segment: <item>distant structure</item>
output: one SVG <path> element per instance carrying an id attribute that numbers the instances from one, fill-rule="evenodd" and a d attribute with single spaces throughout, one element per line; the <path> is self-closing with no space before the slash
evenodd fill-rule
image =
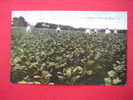
<path id="1" fill-rule="evenodd" d="M 31 32 L 31 26 L 29 25 L 27 25 L 26 30 L 27 34 L 29 32 Z"/>
<path id="2" fill-rule="evenodd" d="M 44 23 L 42 23 L 42 27 L 49 28 L 50 26 Z"/>
<path id="3" fill-rule="evenodd" d="M 98 33 L 98 29 L 94 29 L 94 33 Z"/>
<path id="4" fill-rule="evenodd" d="M 61 32 L 61 27 L 60 29 L 59 24 L 57 28 L 56 27 L 56 32 L 59 33 Z"/>
<path id="5" fill-rule="evenodd" d="M 87 28 L 85 31 L 86 34 L 91 34 L 98 33 L 99 30 L 95 28 L 96 29 L 93 29 Z"/>
<path id="6" fill-rule="evenodd" d="M 115 29 L 114 32 L 116 35 L 118 33 L 117 29 Z"/>
<path id="7" fill-rule="evenodd" d="M 110 28 L 106 28 L 105 30 L 105 34 L 110 34 L 111 32 L 112 31 L 108 29 Z"/>
<path id="8" fill-rule="evenodd" d="M 89 29 L 89 28 L 85 30 L 86 35 L 87 34 L 91 34 L 91 32 L 92 34 L 91 29 Z"/>

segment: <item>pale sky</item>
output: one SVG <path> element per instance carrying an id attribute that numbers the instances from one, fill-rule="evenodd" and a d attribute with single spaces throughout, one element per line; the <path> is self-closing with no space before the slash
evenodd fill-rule
<path id="1" fill-rule="evenodd" d="M 23 16 L 29 24 L 35 25 L 38 22 L 47 22 L 52 23 L 65 25 L 69 25 L 77 28 L 81 27 L 86 28 L 99 28 L 120 29 L 127 29 L 127 12 L 114 12 L 108 11 L 110 12 L 100 11 L 13 11 L 12 14 L 12 18 L 14 17 L 18 17 Z"/>

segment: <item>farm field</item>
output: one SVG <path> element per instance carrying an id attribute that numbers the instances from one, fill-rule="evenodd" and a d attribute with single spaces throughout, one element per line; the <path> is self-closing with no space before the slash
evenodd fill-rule
<path id="1" fill-rule="evenodd" d="M 35 28 L 31 33 L 26 33 L 24 28 L 18 27 L 13 27 L 12 36 L 12 46 L 11 51 L 12 49 L 11 68 L 11 80 L 13 83 L 30 84 L 47 84 L 52 85 L 56 84 L 75 85 L 123 85 L 126 83 L 127 61 L 126 63 L 127 54 L 126 56 L 127 48 L 127 38 L 126 33 L 110 34 L 106 34 L 101 32 L 89 35 L 79 31 L 65 31 L 61 33 L 56 33 L 54 29 Z"/>

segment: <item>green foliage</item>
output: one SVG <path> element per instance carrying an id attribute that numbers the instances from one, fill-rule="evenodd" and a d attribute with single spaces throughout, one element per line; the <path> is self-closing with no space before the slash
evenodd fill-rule
<path id="1" fill-rule="evenodd" d="M 124 84 L 126 79 L 125 75 L 126 77 L 126 70 L 125 63 L 126 65 L 125 61 L 125 57 L 121 58 L 120 57 L 120 61 L 116 61 L 116 63 L 112 65 L 113 67 L 111 68 L 113 69 L 107 72 L 108 74 L 108 78 L 105 78 L 105 83 L 108 84 L 114 84 L 115 85 L 120 84 Z M 106 79 L 110 79 L 110 82 L 107 82 Z"/>
<path id="2" fill-rule="evenodd" d="M 18 17 L 14 17 L 13 20 L 13 26 L 27 26 L 27 24 L 28 24 L 24 18 L 25 17 L 20 17 L 22 16 Z"/>
<path id="3" fill-rule="evenodd" d="M 13 42 L 12 53 L 12 65 L 11 80 L 16 83 L 20 83 L 25 84 L 25 83 L 32 84 L 51 84 L 49 85 L 58 84 L 88 84 L 99 85 L 103 84 L 111 85 L 124 84 L 126 81 L 126 40 L 125 36 L 126 37 L 125 33 L 115 34 L 109 34 L 107 35 L 103 33 L 93 34 L 92 35 L 84 34 L 80 32 L 73 31 L 69 32 L 67 31 L 62 34 L 56 34 L 54 30 L 40 29 L 35 29 L 33 33 L 30 34 L 24 33 L 24 31 L 18 29 L 14 29 L 12 38 Z"/>

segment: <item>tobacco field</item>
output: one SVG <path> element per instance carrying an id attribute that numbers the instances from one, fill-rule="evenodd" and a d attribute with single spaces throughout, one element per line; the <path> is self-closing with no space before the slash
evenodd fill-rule
<path id="1" fill-rule="evenodd" d="M 12 49 L 11 60 L 11 80 L 13 83 L 28 84 L 47 84 L 52 85 L 56 84 L 69 85 L 123 85 L 126 83 L 127 61 L 126 63 L 127 53 L 127 38 L 126 33 L 111 34 L 107 34 L 100 32 L 96 34 L 84 34 L 83 32 L 75 31 L 66 31 L 62 33 L 56 33 L 55 30 L 49 29 L 34 29 L 34 31 L 30 33 L 25 32 L 24 28 L 13 28 L 12 33 L 12 44 L 11 51 Z"/>

